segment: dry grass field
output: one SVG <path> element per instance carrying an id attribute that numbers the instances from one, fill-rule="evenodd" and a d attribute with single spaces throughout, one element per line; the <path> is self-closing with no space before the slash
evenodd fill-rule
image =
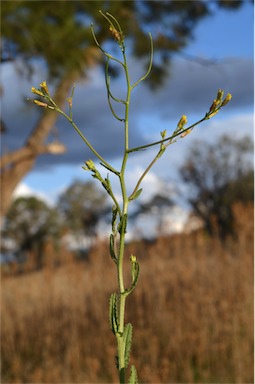
<path id="1" fill-rule="evenodd" d="M 127 300 L 127 318 L 134 326 L 134 340 L 131 359 L 137 367 L 141 383 L 253 383 L 253 226 L 253 204 L 245 207 L 238 205 L 234 206 L 237 234 L 234 239 L 227 240 L 224 245 L 216 238 L 210 238 L 201 232 L 163 237 L 150 244 L 141 241 L 128 246 L 130 253 L 137 255 L 141 265 L 141 276 L 137 288 Z M 2 383 L 115 383 L 118 377 L 115 365 L 115 340 L 108 325 L 108 302 L 110 293 L 116 289 L 116 279 L 114 265 L 108 254 L 108 245 L 99 244 L 91 251 L 87 262 L 67 261 L 57 269 L 49 265 L 40 271 L 2 277 Z"/>

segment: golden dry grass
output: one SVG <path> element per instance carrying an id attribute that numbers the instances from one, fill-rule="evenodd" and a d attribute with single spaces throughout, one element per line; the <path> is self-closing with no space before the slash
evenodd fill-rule
<path id="1" fill-rule="evenodd" d="M 127 320 L 134 324 L 134 341 L 132 351 L 132 361 L 137 367 L 141 383 L 253 383 L 253 206 L 234 206 L 238 233 L 235 239 L 229 239 L 224 245 L 216 238 L 212 239 L 199 232 L 160 238 L 153 245 L 141 242 L 128 246 L 130 252 L 137 255 L 141 263 L 141 276 L 137 288 L 127 300 Z M 88 262 L 68 262 L 56 269 L 49 266 L 42 271 L 2 278 L 2 383 L 115 383 L 118 378 L 115 366 L 115 339 L 108 326 L 108 302 L 110 293 L 116 289 L 116 279 L 114 266 L 108 254 L 108 246 L 100 244 L 91 251 Z"/>

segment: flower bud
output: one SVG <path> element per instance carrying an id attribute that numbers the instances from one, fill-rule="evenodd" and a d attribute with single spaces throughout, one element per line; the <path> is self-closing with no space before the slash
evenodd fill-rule
<path id="1" fill-rule="evenodd" d="M 137 261 L 136 256 L 132 255 L 131 254 L 130 259 L 131 263 L 136 263 Z"/>
<path id="2" fill-rule="evenodd" d="M 124 37 L 121 31 L 119 31 L 111 25 L 110 25 L 109 29 L 112 35 L 116 41 L 120 44 L 122 44 L 124 40 Z"/>
<path id="3" fill-rule="evenodd" d="M 216 99 L 215 98 L 210 108 L 210 112 L 214 112 L 219 105 L 220 103 L 220 101 Z"/>
<path id="4" fill-rule="evenodd" d="M 183 115 L 179 121 L 178 124 L 178 128 L 179 130 L 183 129 L 183 128 L 187 122 L 188 122 L 187 117 L 186 115 Z"/>
<path id="5" fill-rule="evenodd" d="M 91 160 L 87 160 L 85 163 L 87 167 L 88 168 L 84 168 L 87 170 L 96 171 L 95 165 L 93 161 Z"/>
<path id="6" fill-rule="evenodd" d="M 38 100 L 33 100 L 34 103 L 39 106 L 47 108 L 48 107 L 49 107 L 47 103 L 42 102 Z"/>
<path id="7" fill-rule="evenodd" d="M 183 138 L 189 134 L 189 132 L 190 134 L 192 130 L 190 129 L 181 134 L 181 138 Z"/>
<path id="8" fill-rule="evenodd" d="M 218 90 L 218 91 L 216 100 L 221 102 L 224 94 L 224 91 L 221 89 Z"/>
<path id="9" fill-rule="evenodd" d="M 225 106 L 232 98 L 232 96 L 229 92 L 226 96 L 226 97 L 223 101 L 221 105 L 221 106 Z"/>
<path id="10" fill-rule="evenodd" d="M 209 114 L 208 115 L 207 119 L 209 119 L 214 116 L 219 112 L 219 109 Z"/>
<path id="11" fill-rule="evenodd" d="M 43 93 L 49 95 L 49 92 L 46 81 L 43 81 L 40 85 L 41 89 Z"/>
<path id="12" fill-rule="evenodd" d="M 42 92 L 34 87 L 32 87 L 31 90 L 31 92 L 35 94 L 43 97 L 44 95 Z"/>
<path id="13" fill-rule="evenodd" d="M 167 131 L 168 130 L 163 130 L 165 131 L 160 132 L 160 134 L 163 140 L 165 138 Z"/>
<path id="14" fill-rule="evenodd" d="M 68 97 L 66 100 L 70 108 L 72 108 L 72 97 Z"/>

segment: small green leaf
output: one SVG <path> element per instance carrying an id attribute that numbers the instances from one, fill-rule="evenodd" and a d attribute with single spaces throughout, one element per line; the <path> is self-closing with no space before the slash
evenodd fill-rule
<path id="1" fill-rule="evenodd" d="M 160 149 L 157 155 L 157 159 L 158 159 L 162 156 L 166 149 L 165 145 L 162 143 L 161 144 Z"/>
<path id="2" fill-rule="evenodd" d="M 119 172 L 116 171 L 115 173 L 114 170 L 102 162 L 100 162 L 100 166 L 101 165 L 108 170 L 116 174 L 117 175 L 119 175 Z"/>
<path id="3" fill-rule="evenodd" d="M 110 236 L 110 253 L 111 257 L 116 264 L 117 264 L 117 258 L 115 254 L 114 243 L 114 236 L 112 233 Z"/>
<path id="4" fill-rule="evenodd" d="M 121 235 L 122 230 L 124 234 L 125 232 L 126 234 L 127 220 L 127 214 L 124 214 L 121 218 L 119 223 L 118 226 L 118 231 Z"/>
<path id="5" fill-rule="evenodd" d="M 109 304 L 109 321 L 110 327 L 113 333 L 116 334 L 118 330 L 118 316 L 117 305 L 118 297 L 116 293 L 112 293 L 110 297 Z"/>
<path id="6" fill-rule="evenodd" d="M 125 364 L 125 368 L 127 368 L 129 363 L 131 349 L 132 341 L 133 328 L 131 323 L 129 323 L 125 326 L 123 335 L 124 345 L 124 350 Z"/>
<path id="7" fill-rule="evenodd" d="M 134 290 L 138 282 L 139 275 L 140 271 L 140 267 L 138 262 L 136 261 L 132 261 L 131 259 L 131 275 L 132 283 L 130 287 L 125 290 L 125 293 L 128 295 Z"/>
<path id="8" fill-rule="evenodd" d="M 112 231 L 115 232 L 116 230 L 116 226 L 117 216 L 118 210 L 115 204 L 112 208 Z"/>
<path id="9" fill-rule="evenodd" d="M 138 190 L 130 196 L 128 200 L 130 201 L 134 200 L 138 198 L 142 192 L 142 188 Z"/>
<path id="10" fill-rule="evenodd" d="M 165 138 L 167 131 L 165 130 L 161 132 L 160 133 L 160 134 L 163 140 Z"/>
<path id="11" fill-rule="evenodd" d="M 138 384 L 138 377 L 136 369 L 134 365 L 131 365 L 130 374 L 129 382 L 127 383 L 132 384 Z"/>

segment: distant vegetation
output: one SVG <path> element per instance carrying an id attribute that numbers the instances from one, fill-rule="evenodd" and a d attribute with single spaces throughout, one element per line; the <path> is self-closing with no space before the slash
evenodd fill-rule
<path id="1" fill-rule="evenodd" d="M 253 218 L 253 204 L 249 202 L 246 206 L 239 204 L 233 205 L 234 225 L 237 236 L 226 239 L 223 245 L 217 236 L 208 237 L 202 231 L 162 238 L 151 244 L 141 241 L 131 245 L 133 250 L 140 255 L 142 279 L 128 306 L 128 319 L 135 325 L 135 334 L 132 359 L 140 373 L 140 383 L 253 383 L 253 244 L 254 237 Z M 61 248 L 62 267 L 54 268 L 53 263 L 56 253 L 49 243 L 46 249 L 45 268 L 38 272 L 20 275 L 15 272 L 17 265 L 13 265 L 13 276 L 2 277 L 2 383 L 112 383 L 118 380 L 113 358 L 115 346 L 114 337 L 106 338 L 98 336 L 108 334 L 109 330 L 105 315 L 108 307 L 109 293 L 116 288 L 114 266 L 109 261 L 109 255 L 105 244 L 99 244 L 90 251 L 87 262 L 75 262 L 70 252 Z M 153 292 L 148 296 L 147 291 L 153 285 Z"/>
<path id="2" fill-rule="evenodd" d="M 72 242 L 76 244 L 76 248 L 82 248 L 85 238 L 88 245 L 92 244 L 93 240 L 97 234 L 97 225 L 101 219 L 110 220 L 109 205 L 103 192 L 98 188 L 97 184 L 91 181 L 87 182 L 74 181 L 59 197 L 55 207 L 51 207 L 46 203 L 35 197 L 21 197 L 15 200 L 8 212 L 3 225 L 1 251 L 4 255 L 14 254 L 19 261 L 29 261 L 34 260 L 34 266 L 39 269 L 44 263 L 45 248 L 49 242 L 55 247 L 55 253 L 59 255 L 57 263 L 62 260 L 58 250 L 65 235 L 71 236 Z M 208 235 L 218 235 L 223 242 L 229 235 L 236 236 L 232 206 L 237 203 L 253 203 L 254 193 L 253 146 L 248 136 L 238 140 L 222 135 L 214 145 L 201 141 L 195 142 L 188 152 L 179 171 L 180 176 L 183 182 L 187 187 L 187 193 L 182 194 L 181 198 L 190 204 L 191 214 L 199 219 Z M 175 202 L 171 192 L 166 196 L 163 189 L 162 195 L 158 194 L 152 197 L 150 201 L 138 204 L 135 212 L 131 215 L 134 220 L 141 213 L 151 212 L 152 208 L 157 208 L 159 215 L 159 223 L 163 217 L 164 211 L 168 208 L 174 207 Z"/>

